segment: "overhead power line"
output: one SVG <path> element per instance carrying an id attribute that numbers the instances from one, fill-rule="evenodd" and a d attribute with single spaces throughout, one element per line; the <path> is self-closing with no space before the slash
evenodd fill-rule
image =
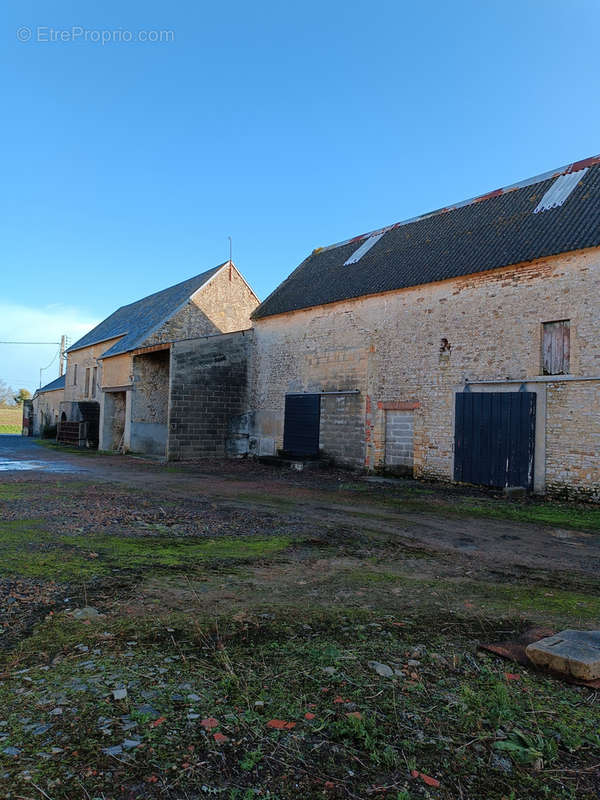
<path id="1" fill-rule="evenodd" d="M 39 342 L 17 341 L 0 341 L 0 344 L 7 344 L 30 345 L 60 345 L 60 342 Z"/>

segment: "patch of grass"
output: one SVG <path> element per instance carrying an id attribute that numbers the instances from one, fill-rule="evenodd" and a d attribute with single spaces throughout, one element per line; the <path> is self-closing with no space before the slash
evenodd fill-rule
<path id="1" fill-rule="evenodd" d="M 250 537 L 224 537 L 220 539 L 178 538 L 161 536 L 75 535 L 57 535 L 45 530 L 40 520 L 0 522 L 0 574 L 45 578 L 59 582 L 86 580 L 120 570 L 141 570 L 157 568 L 193 567 L 194 563 L 205 563 L 227 561 L 245 561 L 272 557 L 288 548 L 292 541 L 286 536 L 274 536 L 266 538 Z"/>
<path id="2" fill-rule="evenodd" d="M 22 426 L 18 425 L 4 424 L 0 424 L 0 434 L 21 434 L 22 430 Z"/>
<path id="3" fill-rule="evenodd" d="M 96 456 L 101 455 L 112 455 L 110 453 L 91 448 L 80 448 L 62 444 L 60 444 L 53 440 L 38 438 L 35 439 L 35 444 L 44 448 L 58 452 L 82 455 Z"/>
<path id="4" fill-rule="evenodd" d="M 0 501 L 8 501 L 20 499 L 27 493 L 28 486 L 22 484 L 8 483 L 0 483 Z"/>
<path id="5" fill-rule="evenodd" d="M 263 504 L 283 510 L 291 510 L 297 507 L 297 503 L 294 499 L 287 497 L 282 497 L 272 494 L 256 492 L 243 492 L 236 495 L 236 500 L 243 502 L 256 503 Z"/>
<path id="6" fill-rule="evenodd" d="M 249 797 L 261 796 L 289 800 L 320 796 L 333 786 L 336 798 L 380 796 L 385 800 L 423 797 L 426 784 L 412 770 L 440 782 L 425 796 L 454 800 L 458 784 L 464 796 L 497 800 L 510 796 L 539 800 L 591 800 L 597 796 L 594 771 L 600 740 L 596 719 L 586 701 L 589 692 L 518 668 L 519 680 L 505 679 L 506 662 L 485 654 L 476 659 L 471 641 L 442 632 L 448 619 L 414 619 L 409 630 L 393 626 L 393 618 L 376 613 L 336 613 L 321 609 L 308 614 L 292 608 L 275 619 L 256 623 L 188 614 L 155 618 L 109 618 L 87 626 L 60 615 L 39 624 L 31 638 L 6 660 L 0 690 L 3 723 L 0 748 L 17 747 L 17 756 L 1 756 L 0 790 L 29 797 L 32 783 L 54 800 L 115 795 L 115 786 L 125 795 L 154 797 L 152 786 L 176 785 L 178 796 L 194 795 L 200 785 L 206 795 Z M 398 673 L 382 678 L 368 662 L 386 663 Z M 121 746 L 127 740 L 135 742 L 112 757 L 104 748 Z M 126 699 L 114 700 L 112 690 L 126 687 Z M 268 726 L 270 720 L 281 720 L 287 727 Z M 494 765 L 496 756 L 505 759 L 501 768 Z"/>
<path id="7" fill-rule="evenodd" d="M 56 537 L 45 529 L 40 521 L 34 520 L 0 521 L 0 574 L 22 577 L 39 578 L 61 582 L 88 580 L 106 572 L 106 568 L 75 548 L 59 548 L 55 546 L 57 541 Z"/>
<path id="8" fill-rule="evenodd" d="M 568 591 L 536 585 L 511 585 L 501 584 L 461 582 L 461 595 L 479 599 L 486 613 L 499 612 L 508 615 L 518 612 L 528 615 L 540 616 L 548 620 L 557 619 L 571 620 L 571 624 L 576 620 L 594 621 L 600 618 L 600 596 L 586 592 Z"/>
<path id="9" fill-rule="evenodd" d="M 600 509 L 571 504 L 559 504 L 548 501 L 544 503 L 521 504 L 511 503 L 507 501 L 501 502 L 488 501 L 479 503 L 461 502 L 452 510 L 457 513 L 478 517 L 516 521 L 521 522 L 541 524 L 557 527 L 592 531 L 600 533 Z"/>
<path id="10" fill-rule="evenodd" d="M 446 515 L 503 520 L 552 526 L 600 533 L 600 509 L 579 504 L 567 504 L 550 501 L 534 502 L 530 501 L 518 502 L 505 500 L 445 497 L 436 497 L 429 500 L 421 500 L 416 496 L 403 496 L 382 494 L 369 499 L 401 511 L 431 513 Z"/>
<path id="11" fill-rule="evenodd" d="M 86 537 L 63 537 L 63 541 L 72 543 L 81 548 L 89 549 L 98 553 L 100 557 L 129 568 L 139 568 L 156 566 L 165 567 L 182 567 L 192 565 L 196 562 L 238 560 L 242 561 L 269 557 L 288 548 L 291 542 L 289 538 L 282 536 L 274 536 L 267 538 L 243 537 L 212 539 L 152 537 L 126 537 L 98 535 Z"/>

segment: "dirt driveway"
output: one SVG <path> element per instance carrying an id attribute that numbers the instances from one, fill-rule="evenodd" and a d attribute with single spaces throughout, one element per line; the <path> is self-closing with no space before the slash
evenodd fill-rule
<path id="1" fill-rule="evenodd" d="M 82 479 L 123 485 L 133 489 L 146 489 L 184 502 L 191 497 L 217 501 L 230 508 L 275 512 L 293 523 L 363 527 L 395 537 L 400 544 L 460 554 L 462 563 L 475 570 L 485 565 L 491 569 L 519 568 L 587 574 L 594 577 L 600 574 L 600 513 L 586 507 L 550 505 L 536 500 L 514 503 L 501 498 L 500 494 L 406 480 L 397 481 L 358 477 L 344 471 L 299 473 L 245 461 L 208 463 L 204 465 L 165 465 L 141 457 L 66 453 L 38 446 L 33 440 L 0 435 L 0 477 L 4 471 L 11 479 L 44 480 L 60 474 L 65 481 Z"/>
<path id="2" fill-rule="evenodd" d="M 475 799 L 596 798 L 600 789 L 600 734 L 593 710 L 598 695 L 481 653 L 477 644 L 516 635 L 525 628 L 597 627 L 600 616 L 600 510 L 589 506 L 528 500 L 513 502 L 494 494 L 412 481 L 383 481 L 340 471 L 295 472 L 248 462 L 166 465 L 142 458 L 69 452 L 8 435 L 0 438 L 0 796 L 12 800 L 42 796 L 62 800 L 76 797 L 187 800 L 214 795 L 234 800 L 306 798 Z"/>

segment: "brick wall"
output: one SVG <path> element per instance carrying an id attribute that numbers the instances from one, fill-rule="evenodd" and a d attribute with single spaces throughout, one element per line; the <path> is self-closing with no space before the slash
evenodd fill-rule
<path id="1" fill-rule="evenodd" d="M 235 428 L 236 419 L 241 421 L 248 407 L 247 389 L 248 381 L 248 361 L 253 335 L 251 330 L 176 342 L 172 345 L 170 386 L 171 396 L 167 456 L 171 460 L 212 458 L 225 456 L 229 443 L 241 434 Z"/>
<path id="2" fill-rule="evenodd" d="M 385 411 L 385 467 L 395 471 L 412 473 L 413 467 L 413 411 L 398 411 L 389 409 Z"/>
<path id="3" fill-rule="evenodd" d="M 571 374 L 575 376 L 600 376 L 600 350 L 597 346 L 598 310 L 600 303 L 600 252 L 597 248 L 399 291 L 256 320 L 255 327 L 256 353 L 252 371 L 252 406 L 255 410 L 256 436 L 274 438 L 276 448 L 282 446 L 284 397 L 287 392 L 359 388 L 363 416 L 353 413 L 345 436 L 353 438 L 351 462 L 371 470 L 385 465 L 386 414 L 391 404 L 414 404 L 414 471 L 417 476 L 453 479 L 454 396 L 468 380 L 523 380 L 541 375 L 541 335 L 543 322 L 571 319 Z M 574 491 L 587 492 L 600 484 L 600 449 L 591 447 L 600 438 L 599 381 L 583 383 L 551 382 L 547 388 L 547 419 L 537 421 L 547 429 L 548 451 L 545 466 L 547 486 L 554 489 L 567 483 Z"/>

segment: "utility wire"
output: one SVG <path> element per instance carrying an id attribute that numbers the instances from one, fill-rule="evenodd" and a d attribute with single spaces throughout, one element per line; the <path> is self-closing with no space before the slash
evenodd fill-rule
<path id="1" fill-rule="evenodd" d="M 17 341 L 0 341 L 0 344 L 4 345 L 7 344 L 31 345 L 60 345 L 60 342 L 39 342 Z"/>

